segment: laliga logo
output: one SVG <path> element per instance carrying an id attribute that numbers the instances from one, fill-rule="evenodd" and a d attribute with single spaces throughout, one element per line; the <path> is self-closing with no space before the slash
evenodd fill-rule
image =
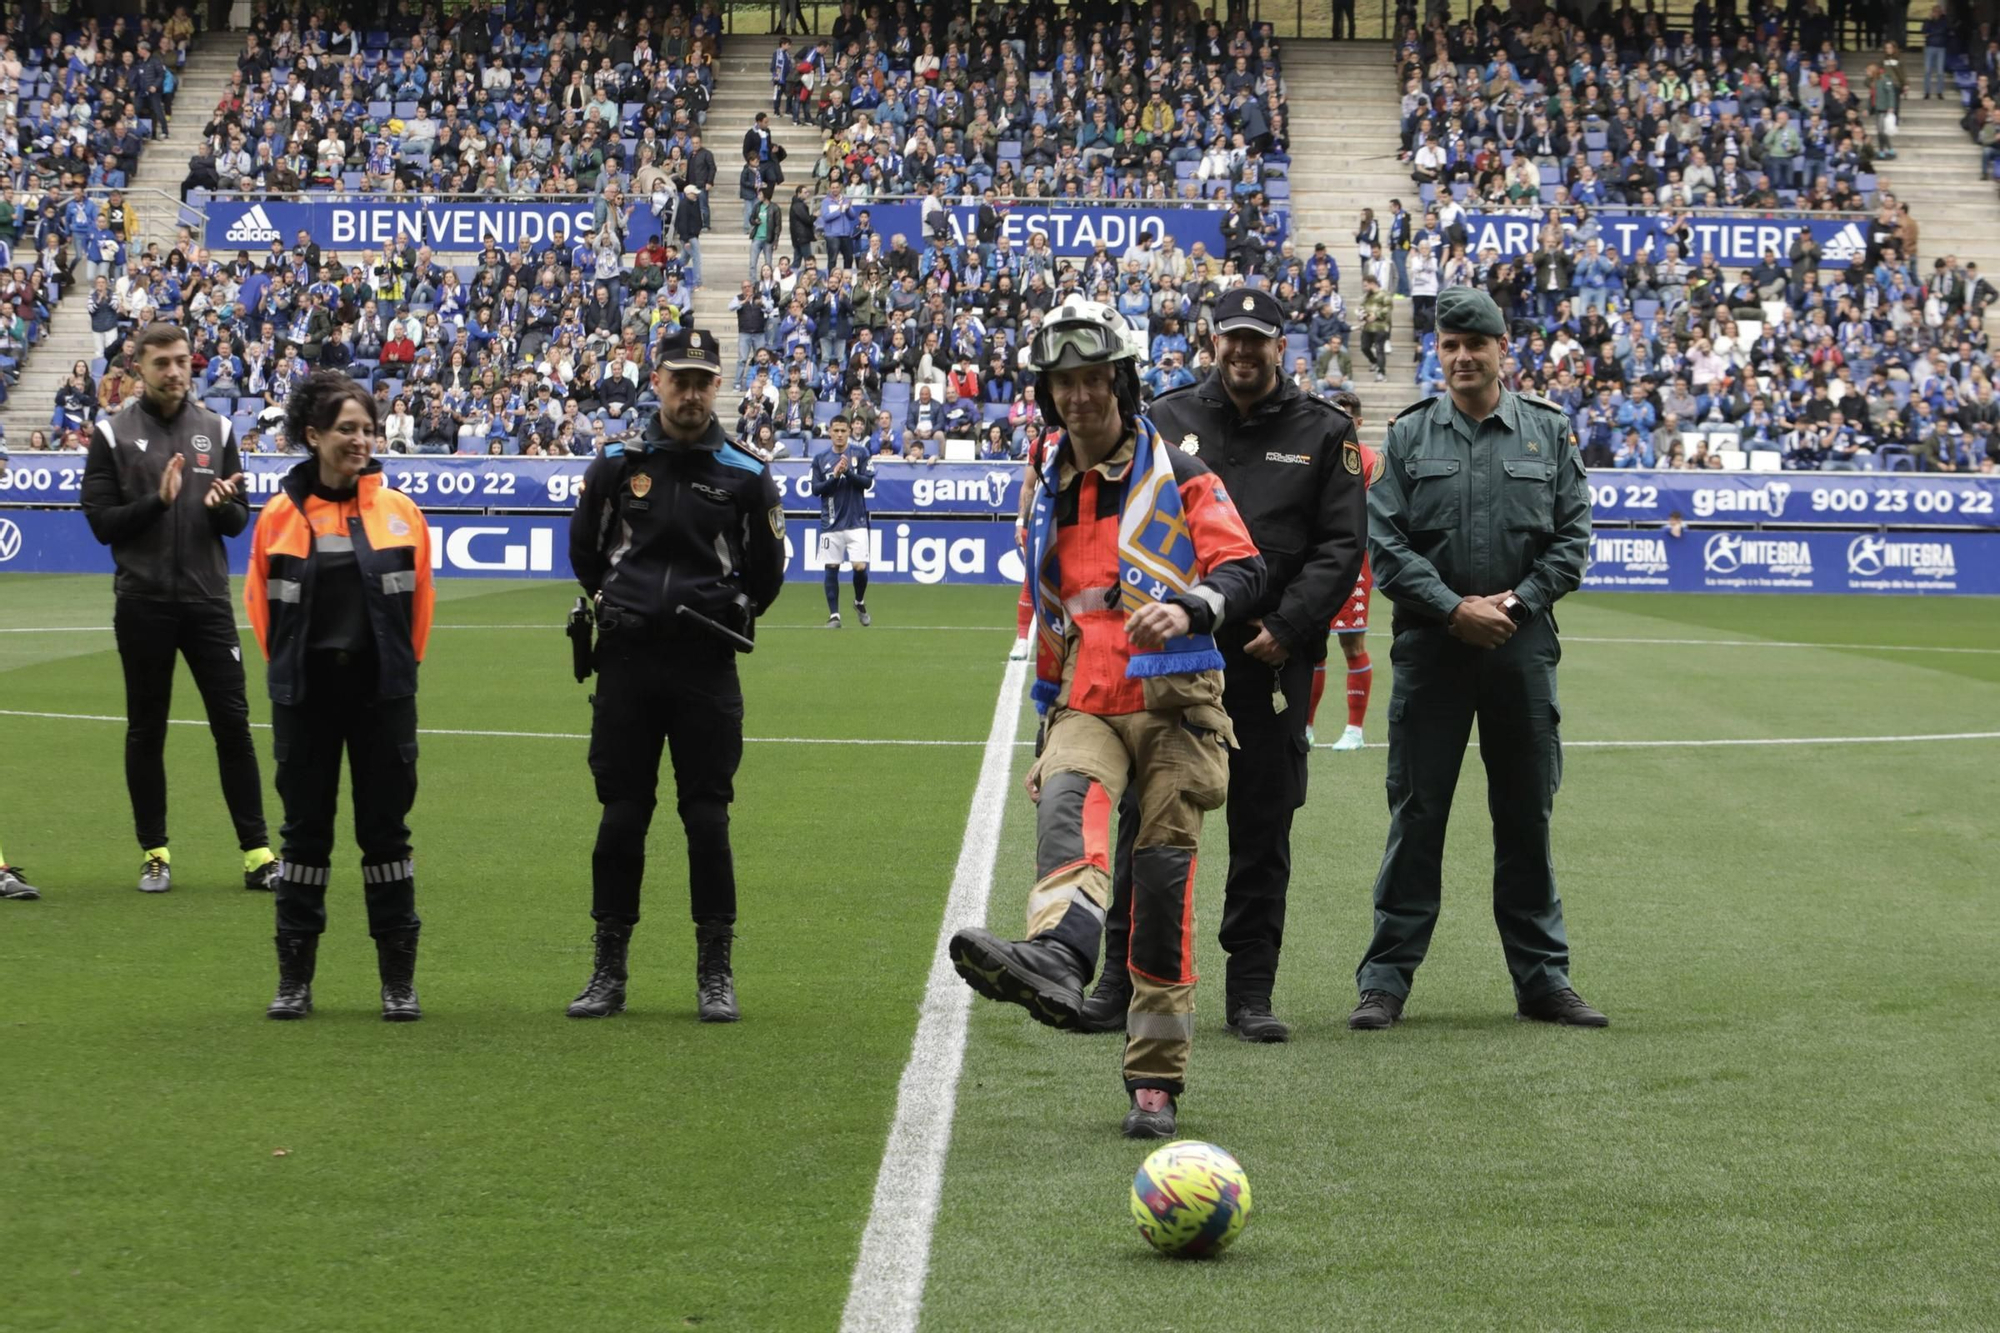
<path id="1" fill-rule="evenodd" d="M 1711 536 L 1705 544 L 1703 556 L 1705 571 L 1725 574 L 1737 572 L 1739 565 L 1742 537 L 1729 533 L 1718 533 Z"/>
<path id="2" fill-rule="evenodd" d="M 1886 539 L 1863 535 L 1852 540 L 1847 550 L 1847 563 L 1850 574 L 1863 577 L 1871 577 L 1881 574 L 1885 567 L 1884 555 L 1887 545 Z"/>
<path id="3" fill-rule="evenodd" d="M 18 526 L 10 520 L 0 519 L 0 563 L 10 562 L 20 554 L 24 544 L 22 533 Z"/>

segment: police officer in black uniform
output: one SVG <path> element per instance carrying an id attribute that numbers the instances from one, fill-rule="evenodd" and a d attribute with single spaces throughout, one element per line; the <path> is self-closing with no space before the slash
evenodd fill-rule
<path id="1" fill-rule="evenodd" d="M 1283 932 L 1293 814 L 1306 800 L 1308 742 L 1305 734 L 1313 668 L 1326 654 L 1328 626 L 1355 583 L 1366 544 L 1367 522 L 1360 455 L 1351 417 L 1321 397 L 1300 391 L 1279 372 L 1284 344 L 1282 307 L 1265 291 L 1238 287 L 1218 301 L 1214 342 L 1215 368 L 1202 383 L 1161 395 L 1147 410 L 1163 439 L 1197 455 L 1223 482 L 1266 561 L 1267 587 L 1249 619 L 1217 632 L 1225 660 L 1224 702 L 1241 747 L 1232 752 L 1228 806 L 1229 860 L 1220 941 L 1228 954 L 1226 992 L 1227 1029 L 1248 1042 L 1284 1042 L 1290 1029 L 1272 1013 L 1271 1000 Z M 1107 967 L 1082 1013 L 1087 1030 L 1120 1030 L 1129 998 L 1124 968 Z M 1129 932 L 1129 847 L 1122 831 L 1137 824 L 1121 810 L 1118 867 L 1106 936 L 1108 957 L 1123 957 Z"/>
<path id="2" fill-rule="evenodd" d="M 784 515 L 768 461 L 730 441 L 713 414 L 721 368 L 718 342 L 707 332 L 681 328 L 662 338 L 651 383 L 661 405 L 637 444 L 609 444 L 588 469 L 569 535 L 572 567 L 595 608 L 597 689 L 588 761 L 604 811 L 592 859 L 595 965 L 587 986 L 567 1010 L 570 1017 L 607 1017 L 625 1008 L 628 944 L 639 915 L 640 889 L 663 747 L 670 753 L 689 860 L 689 891 L 696 930 L 698 1012 L 704 1023 L 738 1019 L 730 960 L 737 901 L 728 826 L 734 776 L 741 758 L 743 709 L 734 640 L 747 635 L 781 590 L 785 567 Z"/>

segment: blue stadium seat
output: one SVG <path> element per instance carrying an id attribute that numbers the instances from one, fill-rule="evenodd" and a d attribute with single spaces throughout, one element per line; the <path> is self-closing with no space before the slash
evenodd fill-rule
<path id="1" fill-rule="evenodd" d="M 1282 368 L 1288 370 L 1296 358 L 1309 357 L 1310 351 L 1306 335 L 1298 333 L 1290 333 L 1285 336 L 1284 360 Z"/>
<path id="2" fill-rule="evenodd" d="M 982 405 L 981 414 L 982 424 L 1005 423 L 1009 413 L 1011 405 L 1007 403 L 987 403 Z"/>
<path id="3" fill-rule="evenodd" d="M 841 405 L 837 402 L 816 402 L 814 409 L 814 421 L 817 426 L 826 426 L 839 412 Z"/>
<path id="4" fill-rule="evenodd" d="M 394 102 L 392 112 L 395 118 L 406 120 L 416 117 L 420 105 L 416 100 Z"/>

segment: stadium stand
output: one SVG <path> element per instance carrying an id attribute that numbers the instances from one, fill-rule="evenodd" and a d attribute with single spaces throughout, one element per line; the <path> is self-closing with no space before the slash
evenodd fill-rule
<path id="1" fill-rule="evenodd" d="M 146 303 L 153 284 L 127 264 L 135 231 L 131 208 L 123 192 L 149 140 L 164 136 L 194 24 L 185 7 L 166 19 L 17 16 L 0 35 L 0 107 L 7 120 L 7 186 L 0 196 L 0 401 L 19 398 L 41 439 L 16 439 L 15 444 L 54 443 L 96 415 L 102 387 L 88 366 L 27 365 L 28 352 L 45 341 L 57 304 L 75 284 L 89 288 L 103 278 L 108 301 L 133 310 Z M 22 413 L 9 410 L 18 427 Z"/>
<path id="2" fill-rule="evenodd" d="M 1389 250 L 1373 264 L 1383 283 L 1412 298 L 1419 341 L 1418 390 L 1441 390 L 1426 301 L 1442 285 L 1466 281 L 1491 290 L 1514 323 L 1510 383 L 1553 398 L 1571 411 L 1590 466 L 1993 469 L 1997 457 L 1982 313 L 1998 293 L 1973 265 L 1941 254 L 1920 268 L 1917 222 L 1875 175 L 1876 161 L 1891 159 L 1902 75 L 1893 46 L 1870 60 L 1857 88 L 1840 60 L 1833 20 L 1811 3 L 1786 12 L 1756 7 L 1740 26 L 1697 5 L 1690 28 L 1674 32 L 1658 16 L 1614 15 L 1589 28 L 1553 14 L 1530 26 L 1485 5 L 1465 24 L 1435 19 L 1399 43 L 1401 150 L 1423 211 L 1363 219 L 1356 233 Z M 1769 220 L 1849 219 L 1832 254 L 1801 232 L 1784 255 L 1768 247 L 1755 263 L 1726 271 L 1699 241 L 1690 217 L 1737 208 Z M 1475 244 L 1466 220 L 1476 214 L 1535 218 L 1535 249 L 1507 257 Z M 1606 224 L 1628 211 L 1656 225 L 1660 246 L 1620 255 Z M 1320 384 L 1336 388 L 1344 368 L 1337 359 Z"/>
<path id="3" fill-rule="evenodd" d="M 1205 374 L 1207 321 L 1232 285 L 1266 285 L 1288 310 L 1286 370 L 1321 393 L 1388 376 L 1390 330 L 1415 330 L 1414 391 L 1442 387 L 1428 329 L 1430 297 L 1454 281 L 1487 286 L 1515 321 L 1509 383 L 1563 402 L 1593 465 L 1993 468 L 1996 453 L 1982 313 L 1997 292 L 1972 264 L 1918 255 L 1916 222 L 1877 173 L 1902 75 L 1893 48 L 1851 74 L 1834 22 L 1813 4 L 1736 15 L 1697 4 L 1684 27 L 1620 10 L 1589 22 L 1487 5 L 1461 22 L 1402 10 L 1389 54 L 1406 90 L 1396 126 L 1410 209 L 1384 201 L 1345 244 L 1291 233 L 1295 149 L 1282 48 L 1268 25 L 1142 15 L 841 9 L 829 32 L 762 42 L 730 67 L 770 96 L 760 124 L 741 119 L 750 90 L 731 89 L 729 123 L 706 124 L 723 65 L 720 13 L 652 10 L 603 23 L 514 6 L 441 15 L 405 8 L 381 29 L 270 10 L 252 26 L 184 184 L 189 199 L 469 195 L 503 200 L 588 195 L 593 227 L 561 244 L 443 255 L 407 241 L 337 255 L 266 226 L 237 253 L 209 256 L 190 240 L 167 257 L 202 364 L 200 392 L 255 444 L 273 444 L 264 418 L 311 366 L 341 365 L 376 388 L 392 449 L 434 453 L 585 453 L 644 421 L 653 342 L 693 312 L 736 338 L 737 371 L 725 422 L 777 454 L 814 454 L 838 414 L 871 451 L 898 459 L 1018 457 L 1043 425 L 1020 353 L 1047 309 L 1074 291 L 1114 304 L 1146 332 L 1156 393 Z M 1224 214 L 1220 252 L 1170 243 L 1066 257 L 1001 235 L 1007 210 L 1047 199 L 1121 204 L 1211 199 Z M 1846 223 L 1830 255 L 1808 238 L 1727 270 L 1701 249 L 1692 220 L 1741 208 Z M 1473 246 L 1471 217 L 1530 218 L 1537 242 L 1526 254 Z M 1646 216 L 1663 239 L 1657 251 L 1619 255 L 1604 239 L 1621 209 Z M 874 232 L 865 210 L 891 200 L 920 206 L 916 235 Z"/>

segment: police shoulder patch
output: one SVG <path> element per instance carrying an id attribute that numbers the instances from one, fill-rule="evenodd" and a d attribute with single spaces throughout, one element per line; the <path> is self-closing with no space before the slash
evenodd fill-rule
<path id="1" fill-rule="evenodd" d="M 785 533 L 785 522 L 783 509 L 781 505 L 776 505 L 769 509 L 767 516 L 774 538 L 783 540 Z"/>
<path id="2" fill-rule="evenodd" d="M 758 461 L 767 463 L 771 461 L 771 455 L 766 451 L 750 441 L 734 441 L 734 446 Z"/>
<path id="3" fill-rule="evenodd" d="M 1343 443 L 1342 459 L 1345 470 L 1351 474 L 1359 475 L 1362 470 L 1362 460 L 1360 448 L 1357 442 L 1350 440 Z"/>

